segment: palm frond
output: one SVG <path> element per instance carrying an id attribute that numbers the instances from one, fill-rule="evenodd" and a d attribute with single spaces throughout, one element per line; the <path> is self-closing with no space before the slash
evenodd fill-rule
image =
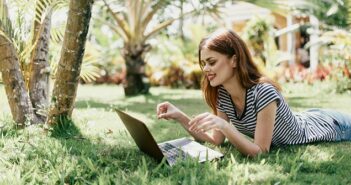
<path id="1" fill-rule="evenodd" d="M 87 42 L 86 45 L 86 49 L 81 68 L 80 77 L 84 82 L 88 82 L 88 83 L 96 80 L 96 78 L 100 77 L 100 69 L 95 65 L 97 64 L 99 60 L 101 60 L 99 51 L 96 49 L 94 45 L 89 42 Z"/>
<path id="2" fill-rule="evenodd" d="M 99 68 L 95 65 L 96 61 L 95 57 L 91 56 L 85 56 L 83 60 L 81 68 L 80 77 L 84 82 L 91 82 L 95 80 L 96 80 L 96 78 L 100 77 L 100 72 Z M 58 62 L 53 62 L 53 60 L 50 64 L 51 74 L 53 78 L 55 78 L 58 67 Z"/>
<path id="3" fill-rule="evenodd" d="M 39 8 L 39 11 L 36 11 L 35 13 L 39 20 L 44 19 L 42 18 L 46 16 L 40 16 L 42 15 L 48 11 L 48 9 L 52 9 L 54 11 L 60 10 L 64 8 L 67 8 L 69 4 L 69 0 L 36 0 L 37 2 L 38 7 L 36 8 Z M 43 21 L 38 21 L 41 22 Z"/>
<path id="4" fill-rule="evenodd" d="M 273 10 L 279 7 L 278 6 L 279 1 L 281 2 L 282 0 L 274 0 L 276 1 L 272 0 L 274 1 L 270 0 L 243 0 L 245 1 L 259 6 L 262 7 L 272 10 Z"/>
<path id="5" fill-rule="evenodd" d="M 62 10 L 68 7 L 69 0 L 39 0 L 38 2 L 39 7 L 43 7 L 44 8 L 42 12 L 40 12 L 40 10 L 35 12 L 36 14 L 36 22 L 39 18 L 41 25 L 43 20 L 41 20 L 47 16 L 45 14 L 49 13 L 51 11 L 57 12 Z M 65 23 L 62 23 L 58 24 L 52 25 L 50 32 L 50 37 L 52 42 L 53 41 L 57 43 L 61 42 L 63 39 L 65 27 L 66 24 Z"/>
<path id="6" fill-rule="evenodd" d="M 106 0 L 103 0 L 104 3 L 106 8 L 107 8 L 108 12 L 110 12 L 112 16 L 117 23 L 121 28 L 123 31 L 123 32 L 128 39 L 131 39 L 131 31 L 130 26 L 129 26 L 127 21 L 121 16 L 119 12 L 115 12 L 111 7 L 110 4 L 108 4 Z"/>
<path id="7" fill-rule="evenodd" d="M 32 52 L 36 45 L 37 41 L 33 44 L 32 44 L 31 40 L 26 40 L 28 41 L 23 42 L 23 46 L 22 49 L 19 50 L 19 60 L 26 63 L 29 63 L 30 57 Z"/>
<path id="8" fill-rule="evenodd" d="M 98 67 L 95 66 L 93 62 L 89 62 L 90 61 L 86 60 L 87 62 L 83 62 L 82 64 L 80 76 L 83 81 L 87 82 L 91 82 L 96 80 L 96 78 L 100 77 L 99 71 L 100 71 Z"/>
<path id="9" fill-rule="evenodd" d="M 13 38 L 14 36 L 14 31 L 13 26 L 8 14 L 8 8 L 5 0 L 0 0 L 0 30 L 5 34 L 3 35 L 9 38 Z"/>
<path id="10" fill-rule="evenodd" d="M 52 41 L 56 43 L 61 43 L 63 40 L 65 28 L 66 24 L 65 23 L 61 23 L 63 24 L 57 25 L 52 27 L 50 31 L 51 38 L 51 42 Z"/>
<path id="11" fill-rule="evenodd" d="M 51 5 L 51 0 L 38 0 L 36 1 L 37 5 L 36 3 L 35 16 L 35 21 L 39 23 L 41 23 L 44 16 L 43 16 L 46 11 L 48 6 L 49 6 L 50 3 Z"/>
<path id="12" fill-rule="evenodd" d="M 97 50 L 87 41 L 86 45 L 85 54 L 82 63 L 81 68 L 80 77 L 84 82 L 88 82 L 88 83 L 93 81 L 98 77 L 100 77 L 100 70 L 96 65 L 100 59 L 101 60 L 103 59 L 99 58 L 100 52 Z M 51 72 L 50 74 L 53 79 L 55 79 L 57 70 L 58 68 L 58 62 L 60 58 L 61 53 L 59 52 L 60 48 L 61 48 L 59 43 L 53 43 L 52 50 L 52 54 L 50 62 L 50 66 Z"/>

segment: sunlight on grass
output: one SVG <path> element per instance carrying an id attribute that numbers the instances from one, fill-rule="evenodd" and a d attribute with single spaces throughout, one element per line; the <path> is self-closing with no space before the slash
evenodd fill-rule
<path id="1" fill-rule="evenodd" d="M 192 160 L 182 162 L 173 167 L 159 164 L 139 150 L 119 118 L 113 109 L 118 108 L 129 113 L 147 124 L 156 141 L 160 142 L 181 137 L 189 137 L 188 133 L 180 125 L 173 121 L 161 120 L 156 119 L 156 104 L 165 101 L 169 101 L 191 116 L 210 110 L 204 101 L 200 90 L 172 89 L 161 87 L 151 87 L 151 94 L 131 97 L 124 97 L 122 87 L 114 85 L 80 85 L 73 114 L 73 128 L 63 129 L 63 133 L 47 133 L 40 124 L 20 129 L 14 128 L 6 96 L 2 85 L 0 84 L 0 184 L 160 184 L 164 185 L 173 184 L 295 184 L 331 184 L 335 181 L 341 184 L 350 184 L 349 172 L 350 166 L 350 142 L 338 143 L 326 143 L 298 146 L 289 146 L 255 158 L 248 158 L 240 154 L 237 149 L 227 142 L 218 147 L 213 146 L 208 143 L 203 143 L 226 154 L 222 159 L 214 162 L 198 163 Z M 311 107 L 329 107 L 346 112 L 351 112 L 351 100 L 347 94 L 330 94 L 315 87 L 304 84 L 286 84 L 287 92 L 284 92 L 293 110 L 305 110 Z"/>
<path id="2" fill-rule="evenodd" d="M 154 104 L 158 103 L 154 100 L 150 99 L 146 96 L 136 96 L 134 97 L 130 97 L 128 98 L 128 102 L 133 103 L 148 104 Z"/>
<path id="3" fill-rule="evenodd" d="M 326 149 L 327 148 L 321 148 L 317 146 L 309 145 L 311 146 L 307 146 L 305 151 L 302 155 L 301 157 L 302 159 L 307 161 L 311 163 L 320 163 L 330 161 L 332 161 L 335 154 L 331 151 Z"/>
<path id="4" fill-rule="evenodd" d="M 257 184 L 261 182 L 263 183 L 264 182 L 278 180 L 283 180 L 287 179 L 287 177 L 285 173 L 284 175 L 283 168 L 277 165 L 271 166 L 273 165 L 265 164 L 261 162 L 260 164 L 234 164 L 230 176 L 233 177 L 229 180 L 228 184 L 248 184 L 252 183 Z"/>
<path id="5" fill-rule="evenodd" d="M 155 120 L 150 118 L 150 117 L 142 113 L 138 112 L 130 111 L 128 109 L 124 111 L 126 112 L 126 113 L 134 117 L 143 122 L 148 126 L 152 126 L 150 125 L 155 124 Z"/>
<path id="6" fill-rule="evenodd" d="M 4 114 L 8 113 L 8 114 L 10 113 L 10 109 L 8 103 L 7 97 L 5 92 L 5 88 L 4 88 L 3 84 L 0 84 L 0 112 Z"/>
<path id="7" fill-rule="evenodd" d="M 12 168 L 7 168 L 2 165 L 1 165 L 0 166 L 0 183 L 3 184 L 24 184 L 24 183 L 21 179 L 21 175 L 20 170 L 21 172 L 21 167 L 16 165 L 11 167 Z M 1 162 L 0 163 L 1 164 Z"/>

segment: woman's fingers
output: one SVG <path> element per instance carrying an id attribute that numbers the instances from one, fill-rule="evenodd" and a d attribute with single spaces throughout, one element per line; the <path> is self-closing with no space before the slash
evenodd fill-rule
<path id="1" fill-rule="evenodd" d="M 159 104 L 158 103 L 156 110 L 158 116 L 163 113 L 167 112 L 167 111 L 169 104 L 168 102 L 164 102 Z"/>
<path id="2" fill-rule="evenodd" d="M 214 122 L 210 121 L 206 121 L 204 122 L 197 127 L 198 132 L 199 131 L 206 132 L 212 129 L 213 129 L 213 128 L 215 124 Z"/>
<path id="3" fill-rule="evenodd" d="M 167 113 L 162 113 L 158 115 L 158 118 L 161 119 L 161 118 L 166 119 L 168 120 L 170 117 L 170 113 L 165 112 Z"/>
<path id="4" fill-rule="evenodd" d="M 161 112 L 161 107 L 164 105 L 161 103 L 157 105 L 156 112 L 158 116 Z"/>
<path id="5" fill-rule="evenodd" d="M 210 114 L 206 112 L 207 113 L 204 113 L 197 115 L 194 119 L 190 120 L 189 125 L 194 125 L 195 124 L 204 118 L 205 118 Z"/>
<path id="6" fill-rule="evenodd" d="M 198 126 L 203 122 L 207 120 L 206 118 L 210 115 L 212 114 L 209 113 L 205 113 L 201 114 L 197 116 L 189 122 L 190 127 L 189 128 L 190 132 L 191 131 L 197 130 Z"/>

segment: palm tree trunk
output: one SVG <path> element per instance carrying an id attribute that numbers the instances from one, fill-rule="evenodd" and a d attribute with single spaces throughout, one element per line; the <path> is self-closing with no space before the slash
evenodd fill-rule
<path id="1" fill-rule="evenodd" d="M 31 66 L 29 84 L 29 93 L 31 101 L 35 110 L 35 112 L 42 122 L 45 122 L 46 116 L 38 114 L 39 110 L 47 107 L 48 105 L 49 81 L 49 77 L 50 73 L 49 68 L 49 57 L 48 53 L 49 49 L 50 34 L 51 20 L 51 9 L 47 15 L 40 30 L 36 33 L 37 41 L 31 60 Z"/>
<path id="2" fill-rule="evenodd" d="M 34 113 L 33 108 L 29 96 L 25 87 L 24 77 L 23 76 L 20 69 L 18 57 L 17 57 L 15 48 L 8 38 L 1 34 L 0 35 L 0 68 L 2 73 L 2 77 L 5 87 L 8 100 L 13 118 L 16 123 L 22 124 L 27 122 L 32 123 L 37 123 L 40 121 Z"/>
<path id="3" fill-rule="evenodd" d="M 66 28 L 62 50 L 55 81 L 54 86 L 50 109 L 48 114 L 47 123 L 51 125 L 57 122 L 57 118 L 62 117 L 70 117 L 72 113 L 78 84 L 82 60 L 84 54 L 86 37 L 88 32 L 89 24 L 91 16 L 91 12 L 93 0 L 71 0 L 70 2 Z"/>
<path id="4" fill-rule="evenodd" d="M 183 42 L 185 42 L 185 38 L 183 29 L 184 25 L 184 15 L 183 17 L 184 11 L 184 0 L 180 0 L 180 7 L 179 5 L 180 11 L 179 25 L 178 29 L 180 37 Z"/>
<path id="5" fill-rule="evenodd" d="M 145 94 L 149 93 L 149 85 L 144 82 L 142 78 L 145 78 L 145 62 L 143 57 L 144 53 L 151 49 L 149 45 L 144 45 L 136 46 L 132 47 L 125 44 L 124 50 L 123 50 L 122 54 L 126 64 L 127 73 L 126 76 L 126 80 L 124 86 L 125 95 L 127 96 L 131 96 L 141 94 Z"/>

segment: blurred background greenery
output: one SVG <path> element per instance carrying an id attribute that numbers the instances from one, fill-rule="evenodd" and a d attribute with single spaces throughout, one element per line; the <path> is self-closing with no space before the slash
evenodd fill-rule
<path id="1" fill-rule="evenodd" d="M 285 0 L 268 1 L 264 0 L 251 0 L 245 1 L 225 0 L 208 1 L 204 0 L 190 1 L 183 0 L 171 1 L 158 1 L 141 3 L 137 1 L 103 0 L 95 2 L 94 9 L 81 75 L 81 82 L 96 84 L 108 83 L 121 84 L 129 80 L 127 76 L 134 70 L 138 70 L 144 83 L 153 86 L 168 86 L 174 88 L 192 88 L 196 89 L 200 88 L 201 71 L 198 65 L 197 52 L 197 47 L 201 38 L 216 29 L 224 27 L 238 32 L 249 46 L 255 60 L 263 72 L 281 83 L 290 82 L 305 82 L 309 84 L 319 81 L 330 81 L 336 84 L 335 91 L 342 93 L 351 90 L 350 73 L 351 64 L 350 7 L 350 0 L 313 0 L 307 1 L 299 0 L 295 3 Z M 22 1 L 16 0 L 7 2 L 10 9 L 10 18 L 15 22 L 17 46 L 20 51 L 20 61 L 24 67 L 28 62 L 31 44 L 30 39 L 31 26 L 30 17 L 34 16 L 35 9 L 31 1 Z M 54 11 L 52 20 L 53 24 L 50 47 L 51 76 L 54 77 L 58 62 L 63 38 L 64 24 L 67 8 L 67 1 L 62 0 Z"/>

